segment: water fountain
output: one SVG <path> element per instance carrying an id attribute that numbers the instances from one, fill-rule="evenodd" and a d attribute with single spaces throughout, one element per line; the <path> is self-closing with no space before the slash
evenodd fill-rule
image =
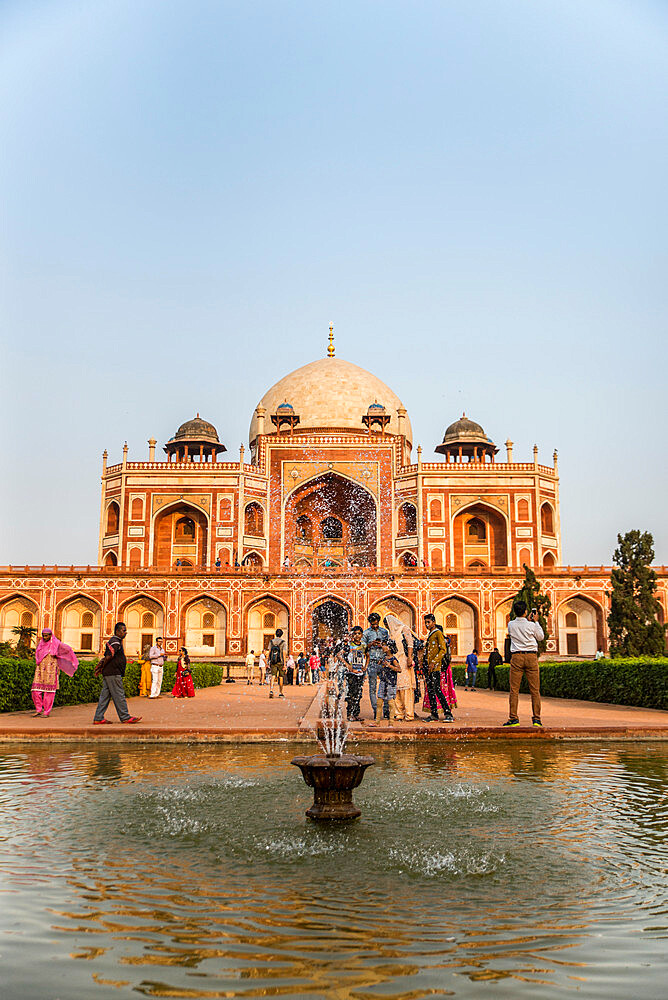
<path id="1" fill-rule="evenodd" d="M 361 815 L 361 811 L 353 801 L 352 793 L 360 784 L 368 767 L 375 763 L 375 757 L 343 754 L 348 734 L 348 726 L 343 717 L 343 705 L 345 694 L 345 663 L 334 654 L 328 665 L 328 677 L 321 694 L 319 719 L 315 734 L 323 752 L 318 754 L 294 757 L 290 763 L 300 768 L 306 785 L 314 789 L 314 802 L 306 812 L 306 816 L 317 821 L 341 821 L 355 819 Z"/>

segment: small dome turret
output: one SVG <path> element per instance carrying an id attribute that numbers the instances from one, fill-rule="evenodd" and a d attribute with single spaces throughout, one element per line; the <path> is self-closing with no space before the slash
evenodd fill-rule
<path id="1" fill-rule="evenodd" d="M 183 423 L 176 432 L 173 438 L 168 441 L 164 448 L 170 460 L 181 461 L 194 461 L 199 457 L 199 461 L 208 461 L 227 449 L 220 441 L 214 425 L 200 417 L 198 412 L 195 417 Z"/>
<path id="2" fill-rule="evenodd" d="M 445 431 L 443 442 L 434 450 L 445 456 L 446 461 L 461 461 L 465 457 L 472 461 L 485 461 L 488 456 L 492 462 L 498 449 L 487 435 L 481 425 L 469 418 L 463 413 L 461 418 L 449 425 Z"/>

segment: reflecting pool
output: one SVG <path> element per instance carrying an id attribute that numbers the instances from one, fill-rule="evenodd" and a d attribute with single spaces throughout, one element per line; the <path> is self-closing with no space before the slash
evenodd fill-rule
<path id="1" fill-rule="evenodd" d="M 138 994 L 150 997 L 291 997 L 414 1000 L 423 997 L 508 997 L 665 998 L 665 953 L 668 934 L 667 743 L 545 743 L 515 741 L 483 744 L 426 743 L 409 746 L 373 746 L 377 762 L 355 794 L 363 819 L 344 827 L 313 825 L 303 815 L 313 796 L 289 762 L 305 745 L 24 746 L 0 746 L 0 952 L 3 996 L 62 1000 Z"/>

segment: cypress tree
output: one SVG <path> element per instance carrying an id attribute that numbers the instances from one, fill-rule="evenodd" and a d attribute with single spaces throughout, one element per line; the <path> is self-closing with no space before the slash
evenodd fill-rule
<path id="1" fill-rule="evenodd" d="M 612 589 L 608 594 L 611 603 L 608 618 L 611 656 L 661 656 L 665 651 L 665 626 L 658 621 L 661 606 L 656 597 L 657 579 L 655 571 L 650 568 L 654 558 L 653 537 L 651 533 L 634 530 L 617 536 L 618 546 L 613 555 L 614 566 L 611 573 Z"/>
<path id="2" fill-rule="evenodd" d="M 524 563 L 525 579 L 522 586 L 514 598 L 513 602 L 521 600 L 527 604 L 527 615 L 534 607 L 538 612 L 537 622 L 542 626 L 545 637 L 538 645 L 539 654 L 546 651 L 549 633 L 547 625 L 547 619 L 551 609 L 551 599 L 547 595 L 540 593 L 540 585 L 533 571 L 528 565 Z M 511 608 L 510 619 L 514 620 L 516 616 Z"/>

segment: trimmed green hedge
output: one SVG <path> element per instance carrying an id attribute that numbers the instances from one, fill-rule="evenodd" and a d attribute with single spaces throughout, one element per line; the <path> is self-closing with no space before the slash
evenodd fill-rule
<path id="1" fill-rule="evenodd" d="M 540 662 L 541 692 L 544 696 L 582 700 L 659 709 L 668 709 L 668 658 L 617 658 L 569 662 Z M 509 691 L 509 665 L 503 665 L 496 668 L 497 690 Z M 476 687 L 488 688 L 488 669 L 485 664 L 478 667 Z M 455 683 L 460 686 L 465 685 L 465 666 L 454 665 L 453 672 Z M 528 687 L 524 678 L 520 690 L 528 694 Z"/>
<path id="2" fill-rule="evenodd" d="M 14 657 L 0 657 L 0 712 L 28 710 L 33 707 L 30 691 L 35 669 L 35 661 L 18 659 Z M 102 680 L 93 674 L 97 661 L 81 661 L 76 674 L 71 678 L 61 671 L 59 677 L 59 690 L 56 695 L 55 705 L 60 706 L 94 702 L 98 701 Z M 195 689 L 218 685 L 222 682 L 223 668 L 220 664 L 192 664 L 191 668 Z M 140 669 L 139 664 L 131 663 L 127 668 L 124 680 L 125 691 L 128 697 L 137 696 L 139 691 Z M 166 662 L 161 691 L 169 693 L 175 684 L 176 662 Z"/>

